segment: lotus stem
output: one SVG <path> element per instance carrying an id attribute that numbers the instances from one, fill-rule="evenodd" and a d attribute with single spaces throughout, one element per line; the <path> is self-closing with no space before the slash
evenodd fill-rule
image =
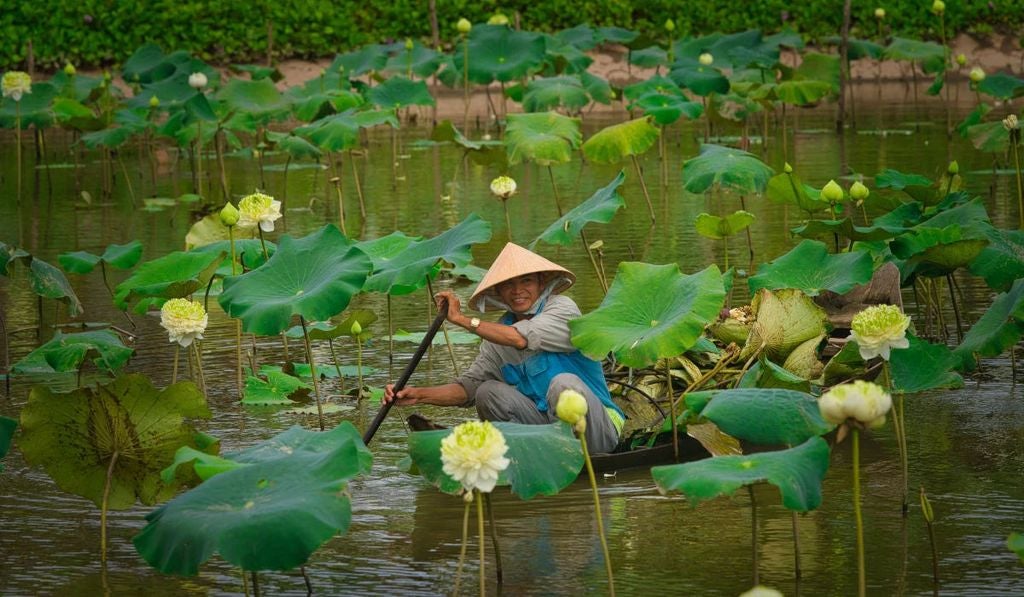
<path id="1" fill-rule="evenodd" d="M 265 257 L 265 261 L 269 261 L 269 255 L 264 236 L 263 231 L 261 227 L 257 226 L 257 230 L 259 235 L 262 251 Z"/>
<path id="2" fill-rule="evenodd" d="M 358 171 L 351 150 L 349 150 L 349 159 L 352 169 L 356 188 L 359 201 L 360 213 L 363 222 L 365 223 L 366 217 L 366 210 L 364 197 Z"/>
<path id="3" fill-rule="evenodd" d="M 361 400 L 363 395 L 363 386 L 362 363 L 362 350 L 361 341 L 358 333 L 355 337 L 357 345 L 357 378 L 358 382 L 357 389 L 357 401 Z"/>
<path id="4" fill-rule="evenodd" d="M 124 179 L 129 191 L 129 195 L 132 201 L 133 206 L 137 206 L 138 204 L 137 198 L 129 175 L 127 171 L 126 167 L 122 158 L 119 154 L 117 159 L 123 173 Z"/>
<path id="5" fill-rule="evenodd" d="M 175 351 L 173 363 L 172 378 L 172 385 L 177 382 L 178 369 L 180 349 L 180 345 L 176 343 L 175 347 Z"/>
<path id="6" fill-rule="evenodd" d="M 119 456 L 119 451 L 114 451 L 111 458 L 107 471 L 101 505 L 101 562 L 105 563 L 107 558 L 107 516 L 109 495 L 114 468 Z"/>
<path id="7" fill-rule="evenodd" d="M 308 363 L 309 363 L 313 380 L 318 415 L 319 427 L 320 431 L 324 431 L 325 427 L 324 424 L 323 411 L 321 401 L 319 381 L 316 370 L 308 332 L 304 317 L 300 315 L 300 322 L 302 329 Z"/>
<path id="8" fill-rule="evenodd" d="M 557 209 L 559 217 L 563 216 L 564 214 L 560 201 L 560 199 L 554 177 L 552 167 L 549 165 L 547 168 L 548 170 Z M 1024 225 L 1021 226 L 1024 228 Z"/>
<path id="9" fill-rule="evenodd" d="M 9 400 L 10 396 L 10 340 L 4 316 L 2 311 L 0 311 L 0 331 L 2 334 L 4 341 L 4 352 L 5 394 Z"/>
<path id="10" fill-rule="evenodd" d="M 464 107 L 463 130 L 464 131 L 468 132 L 469 104 L 469 79 L 468 75 L 469 53 L 468 36 L 464 36 L 464 54 L 463 67 Z"/>
<path id="11" fill-rule="evenodd" d="M 577 434 L 580 440 L 586 467 L 594 501 L 595 515 L 598 531 L 603 553 L 608 581 L 608 594 L 612 597 L 615 595 L 613 571 L 610 557 L 610 553 L 605 535 L 600 505 L 598 489 L 589 451 L 585 433 L 581 432 Z"/>
<path id="12" fill-rule="evenodd" d="M 665 373 L 666 395 L 669 401 L 674 458 L 677 463 L 679 460 L 679 446 L 674 395 L 672 388 L 671 370 L 670 361 L 666 357 L 665 364 Z"/>
<path id="13" fill-rule="evenodd" d="M 265 137 L 264 127 L 260 126 L 257 131 L 256 144 L 256 151 L 257 155 L 260 180 L 260 189 L 266 189 L 264 173 L 264 162 L 262 145 Z"/>
<path id="14" fill-rule="evenodd" d="M 755 586 L 759 584 L 759 575 L 758 536 L 758 529 L 757 506 L 756 497 L 752 485 L 747 485 L 749 495 L 751 504 L 751 538 L 753 569 L 753 583 Z"/>
<path id="15" fill-rule="evenodd" d="M 202 392 L 205 397 L 207 395 L 207 391 L 202 363 L 200 347 L 198 342 L 193 342 L 193 350 L 196 363 L 196 372 L 198 376 Z"/>
<path id="16" fill-rule="evenodd" d="M 477 489 L 476 497 L 478 529 L 479 561 L 479 593 L 481 597 L 486 596 L 485 571 L 485 544 L 483 503 L 482 493 Z"/>
<path id="17" fill-rule="evenodd" d="M 304 581 L 307 591 L 307 595 L 313 595 L 313 589 L 310 577 L 308 575 L 305 566 L 300 566 L 300 571 Z"/>
<path id="18" fill-rule="evenodd" d="M 224 158 L 224 154 L 222 145 L 223 133 L 222 129 L 218 125 L 218 129 L 214 137 L 214 142 L 220 173 L 220 180 L 222 189 L 223 197 L 225 201 L 229 200 L 230 196 Z"/>
<path id="19" fill-rule="evenodd" d="M 636 155 L 631 156 L 644 196 L 646 202 L 649 210 L 649 214 L 652 222 L 656 222 L 655 214 L 646 183 L 644 179 L 642 170 L 640 166 L 639 161 Z"/>
<path id="20" fill-rule="evenodd" d="M 202 127 L 202 121 L 200 118 L 197 122 L 196 155 L 196 164 L 197 168 L 196 181 L 196 194 L 202 196 L 202 170 L 203 150 Z"/>
<path id="21" fill-rule="evenodd" d="M 291 363 L 290 352 L 290 344 L 286 333 L 282 332 L 281 336 L 283 348 L 283 353 L 285 363 Z"/>
<path id="22" fill-rule="evenodd" d="M 1021 166 L 1019 152 L 1019 146 L 1014 137 L 1012 144 L 1013 155 L 1017 189 L 1019 223 L 1018 225 L 1020 230 L 1024 230 L 1024 184 L 1022 181 Z"/>
<path id="23" fill-rule="evenodd" d="M 467 551 L 469 521 L 470 507 L 472 499 L 464 500 L 465 504 L 464 511 L 462 533 L 462 542 L 455 578 L 454 587 L 452 595 L 458 595 L 461 581 L 461 575 Z"/>
<path id="24" fill-rule="evenodd" d="M 933 523 L 934 517 L 933 510 L 922 485 L 919 492 L 920 503 L 922 507 L 922 511 L 928 533 L 931 548 L 933 581 L 936 591 L 938 590 L 939 582 L 938 555 Z"/>
<path id="25" fill-rule="evenodd" d="M 609 288 L 606 280 L 603 274 L 603 270 L 599 266 L 590 248 L 590 245 L 582 228 L 580 231 L 580 235 L 584 248 L 587 253 L 599 282 L 600 283 L 605 294 L 607 294 Z"/>
<path id="26" fill-rule="evenodd" d="M 105 261 L 100 260 L 101 275 L 105 286 L 112 299 L 114 298 L 114 293 L 109 282 L 105 265 Z M 127 310 L 122 312 L 133 329 L 137 329 L 137 327 Z"/>
<path id="27" fill-rule="evenodd" d="M 392 174 L 391 187 L 393 191 L 397 189 L 398 167 L 397 132 L 395 128 L 391 126 L 391 154 Z"/>
<path id="28" fill-rule="evenodd" d="M 794 547 L 794 577 L 799 580 L 802 576 L 802 570 L 800 552 L 799 534 L 798 527 L 798 519 L 796 511 L 792 511 L 792 527 Z"/>
<path id="29" fill-rule="evenodd" d="M 249 589 L 249 585 L 247 577 L 243 569 L 241 574 L 243 586 L 243 590 L 245 597 L 249 597 L 250 594 Z"/>
<path id="30" fill-rule="evenodd" d="M 507 238 L 509 242 L 513 242 L 512 233 L 512 227 L 509 213 L 507 205 L 507 200 L 503 199 L 502 202 L 506 224 L 507 232 Z"/>
<path id="31" fill-rule="evenodd" d="M 286 159 L 286 161 L 283 173 L 282 200 L 281 211 L 284 212 L 286 211 L 287 200 L 288 178 L 288 171 L 293 157 L 289 154 Z"/>
<path id="32" fill-rule="evenodd" d="M 22 186 L 22 157 L 21 134 L 21 118 L 20 101 L 15 101 L 15 110 L 16 114 L 15 119 L 16 143 L 16 196 L 19 208 L 21 204 Z M 20 217 L 19 219 L 19 230 L 20 228 Z"/>
<path id="33" fill-rule="evenodd" d="M 852 429 L 853 479 L 853 497 L 856 528 L 856 541 L 858 568 L 858 597 L 866 597 L 866 574 L 864 554 L 863 520 L 862 521 L 859 461 L 860 457 L 859 438 L 859 430 L 856 426 Z"/>
<path id="34" fill-rule="evenodd" d="M 892 411 L 894 426 L 901 463 L 901 471 L 903 483 L 901 512 L 905 518 L 909 512 L 909 474 L 907 440 L 904 417 L 904 395 L 900 392 L 896 398 L 896 404 Z M 886 390 L 892 393 L 893 388 L 889 361 L 884 361 L 882 371 L 883 378 Z"/>
<path id="35" fill-rule="evenodd" d="M 236 382 L 239 399 L 243 399 L 243 390 L 244 386 L 243 381 L 242 365 L 241 342 L 241 321 L 235 318 L 236 346 Z M 236 275 L 236 253 L 234 241 L 234 226 L 228 226 L 232 276 Z M 253 371 L 254 376 L 256 371 Z"/>
<path id="36" fill-rule="evenodd" d="M 441 329 L 445 339 L 449 355 L 456 377 L 460 376 L 460 371 L 454 353 L 453 344 L 450 338 L 445 322 L 442 322 Z M 428 320 L 432 322 L 433 316 L 429 306 L 433 304 L 432 297 L 434 296 L 430 279 L 428 274 L 426 281 L 428 296 Z"/>
<path id="37" fill-rule="evenodd" d="M 754 259 L 755 255 L 752 240 L 751 226 L 748 225 L 745 229 L 745 232 L 748 244 L 748 248 L 750 260 L 750 268 L 752 271 L 754 264 Z M 745 196 L 741 194 L 740 196 L 741 208 L 746 212 Z"/>
<path id="38" fill-rule="evenodd" d="M 251 576 L 254 594 L 255 597 L 260 597 L 261 594 L 259 585 L 257 572 L 254 570 L 250 572 Z"/>
<path id="39" fill-rule="evenodd" d="M 392 315 L 392 305 L 391 294 L 388 292 L 386 300 L 387 323 L 389 344 L 388 345 L 389 351 L 388 355 L 389 371 L 389 381 L 393 381 L 394 377 L 394 372 L 393 368 L 394 362 L 394 335 Z"/>
<path id="40" fill-rule="evenodd" d="M 502 559 L 499 545 L 495 520 L 492 504 L 491 495 L 487 493 L 484 498 L 488 520 L 488 526 L 490 533 L 491 541 L 495 554 L 496 578 L 499 585 L 503 583 L 503 572 Z"/>
<path id="41" fill-rule="evenodd" d="M 343 387 L 344 382 L 344 378 L 341 370 L 335 349 L 333 345 L 333 339 L 328 337 L 328 342 L 332 358 L 332 361 L 336 369 L 337 374 L 341 382 Z"/>
<path id="42" fill-rule="evenodd" d="M 963 333 L 960 313 L 954 289 L 953 275 L 949 272 L 946 276 L 948 289 L 950 296 L 955 317 L 958 345 L 963 339 Z"/>

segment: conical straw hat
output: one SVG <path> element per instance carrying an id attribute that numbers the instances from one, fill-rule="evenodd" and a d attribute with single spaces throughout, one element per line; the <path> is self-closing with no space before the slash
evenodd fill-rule
<path id="1" fill-rule="evenodd" d="M 478 301 L 487 294 L 497 295 L 496 287 L 501 283 L 526 274 L 537 273 L 545 274 L 545 283 L 549 280 L 551 275 L 561 276 L 564 280 L 552 290 L 553 294 L 561 293 L 573 285 L 576 278 L 574 274 L 565 268 L 514 243 L 508 242 L 486 273 L 469 300 L 470 305 L 482 311 Z"/>

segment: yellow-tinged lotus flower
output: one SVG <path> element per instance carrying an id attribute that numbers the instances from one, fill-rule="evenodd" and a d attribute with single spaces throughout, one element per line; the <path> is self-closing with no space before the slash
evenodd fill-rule
<path id="1" fill-rule="evenodd" d="M 849 192 L 851 198 L 858 202 L 863 201 L 869 196 L 870 192 L 868 188 L 861 181 L 855 181 L 851 186 Z"/>
<path id="2" fill-rule="evenodd" d="M 699 55 L 698 60 L 699 64 L 703 66 L 709 66 L 713 63 L 714 59 L 711 53 L 704 52 Z"/>
<path id="3" fill-rule="evenodd" d="M 969 73 L 969 78 L 973 83 L 977 84 L 983 81 L 986 77 L 985 71 L 981 68 L 976 66 L 971 69 Z"/>
<path id="4" fill-rule="evenodd" d="M 254 228 L 258 225 L 263 232 L 270 232 L 274 230 L 274 221 L 282 217 L 280 210 L 281 202 L 268 195 L 257 192 L 243 197 L 239 204 L 240 217 L 236 225 L 241 229 L 249 229 Z"/>
<path id="5" fill-rule="evenodd" d="M 879 7 L 874 10 L 874 17 L 879 20 L 881 20 L 885 18 L 886 14 L 886 12 L 884 8 Z"/>
<path id="6" fill-rule="evenodd" d="M 0 81 L 0 89 L 3 97 L 10 97 L 16 102 L 20 102 L 23 95 L 31 93 L 31 88 L 32 82 L 31 78 L 27 73 L 20 71 L 9 71 L 5 73 Z"/>
<path id="7" fill-rule="evenodd" d="M 831 203 L 836 203 L 841 202 L 844 198 L 844 194 L 843 190 L 834 180 L 830 180 L 821 190 L 821 198 Z"/>
<path id="8" fill-rule="evenodd" d="M 874 428 L 884 424 L 886 415 L 891 408 L 892 404 L 891 396 L 879 385 L 861 380 L 857 380 L 851 383 L 836 386 L 821 396 L 818 401 L 821 414 L 826 421 L 837 425 L 852 419 L 868 427 Z"/>
<path id="9" fill-rule="evenodd" d="M 206 75 L 201 72 L 196 72 L 189 75 L 188 82 L 189 86 L 197 90 L 203 89 L 207 85 L 208 81 Z"/>
<path id="10" fill-rule="evenodd" d="M 783 594 L 779 591 L 775 589 L 761 585 L 758 585 L 743 593 L 738 597 L 783 597 Z"/>
<path id="11" fill-rule="evenodd" d="M 464 18 L 460 18 L 457 23 L 456 27 L 459 33 L 463 34 L 467 34 L 471 31 L 472 27 L 472 23 L 468 19 Z"/>
<path id="12" fill-rule="evenodd" d="M 358 321 L 354 321 L 352 325 L 350 330 L 352 336 L 358 336 L 362 333 L 362 329 L 361 325 Z"/>
<path id="13" fill-rule="evenodd" d="M 496 13 L 489 18 L 487 24 L 492 25 L 500 26 L 509 24 L 509 20 L 507 16 L 500 13 Z"/>
<path id="14" fill-rule="evenodd" d="M 492 491 L 497 482 L 500 471 L 505 470 L 511 462 L 504 456 L 508 447 L 502 434 L 494 425 L 487 421 L 470 421 L 457 426 L 441 441 L 441 457 L 444 472 L 460 483 L 467 492 L 477 490 L 486 493 Z"/>
<path id="15" fill-rule="evenodd" d="M 189 347 L 195 339 L 203 339 L 203 335 L 208 323 L 208 316 L 201 303 L 182 298 L 176 298 L 168 301 L 161 307 L 161 326 L 168 331 L 170 343 L 176 342 L 183 347 Z"/>
<path id="16" fill-rule="evenodd" d="M 1020 127 L 1018 119 L 1016 115 L 1011 114 L 1002 120 L 1003 128 L 1009 131 L 1018 130 Z"/>
<path id="17" fill-rule="evenodd" d="M 220 220 L 225 226 L 230 227 L 235 226 L 238 222 L 240 218 L 240 213 L 236 207 L 231 202 L 227 202 L 219 213 Z"/>
<path id="18" fill-rule="evenodd" d="M 506 200 L 516 193 L 517 186 L 515 180 L 507 176 L 499 176 L 491 181 L 490 185 L 490 189 L 493 194 L 502 200 Z"/>
<path id="19" fill-rule="evenodd" d="M 585 397 L 575 390 L 567 389 L 560 393 L 556 409 L 556 414 L 559 419 L 574 427 L 577 431 L 581 433 L 585 432 L 586 424 L 586 415 L 588 411 L 588 405 Z"/>
<path id="20" fill-rule="evenodd" d="M 931 9 L 933 13 L 937 15 L 941 15 L 944 13 L 946 6 L 943 0 L 934 0 Z"/>
<path id="21" fill-rule="evenodd" d="M 866 360 L 879 356 L 889 361 L 891 349 L 901 349 L 909 347 L 909 341 L 906 337 L 906 331 L 910 323 L 910 317 L 904 314 L 897 305 L 875 305 L 865 309 L 852 318 L 852 329 L 849 338 L 857 343 L 861 358 Z"/>

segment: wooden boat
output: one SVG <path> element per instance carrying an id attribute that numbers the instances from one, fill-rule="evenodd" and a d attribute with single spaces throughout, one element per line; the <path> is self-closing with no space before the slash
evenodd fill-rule
<path id="1" fill-rule="evenodd" d="M 621 445 L 615 452 L 598 454 L 593 454 L 591 459 L 596 473 L 612 473 L 622 470 L 638 468 L 648 468 L 658 465 L 674 463 L 674 449 L 670 437 L 666 434 L 668 442 L 663 442 L 664 438 L 659 438 L 662 442 L 650 447 L 644 446 L 630 449 Z M 699 460 L 712 455 L 695 439 L 681 433 L 679 439 L 679 462 Z M 405 419 L 413 432 L 443 429 L 447 428 L 439 425 L 420 415 L 414 414 Z"/>

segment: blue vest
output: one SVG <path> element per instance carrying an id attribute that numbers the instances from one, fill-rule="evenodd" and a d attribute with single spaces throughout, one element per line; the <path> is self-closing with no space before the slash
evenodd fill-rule
<path id="1" fill-rule="evenodd" d="M 547 400 L 547 391 L 554 377 L 562 373 L 571 373 L 577 375 L 606 408 L 611 408 L 625 418 L 624 413 L 612 400 L 608 390 L 601 366 L 598 362 L 587 357 L 578 350 L 571 353 L 540 352 L 518 364 L 506 364 L 500 369 L 505 382 L 516 387 L 519 391 L 534 401 L 539 412 L 547 412 L 549 408 Z M 501 319 L 501 323 L 509 325 L 515 322 L 515 316 L 509 313 Z"/>

